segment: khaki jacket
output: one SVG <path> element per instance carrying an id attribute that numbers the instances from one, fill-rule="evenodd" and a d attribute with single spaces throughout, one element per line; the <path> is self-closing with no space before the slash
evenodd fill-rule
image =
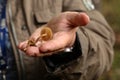
<path id="1" fill-rule="evenodd" d="M 113 54 L 114 35 L 112 30 L 104 18 L 98 11 L 94 10 L 88 10 L 86 6 L 83 2 L 85 0 L 8 0 L 7 7 L 7 22 L 11 41 L 14 51 L 14 53 L 17 65 L 19 77 L 19 80 L 58 80 L 57 78 L 61 77 L 62 79 L 63 80 L 91 80 L 96 79 L 105 71 L 109 70 L 111 66 L 113 60 L 114 52 Z M 50 72 L 48 71 L 43 59 L 38 57 L 39 58 L 31 57 L 27 56 L 17 48 L 18 43 L 25 40 L 29 38 L 29 37 L 35 29 L 41 26 L 46 23 L 53 17 L 64 11 L 82 11 L 86 12 L 89 16 L 91 21 L 90 22 L 87 26 L 83 27 L 78 30 L 78 35 L 80 40 L 82 52 L 82 56 L 75 61 L 70 63 L 70 65 L 63 69 L 61 67 L 60 70 L 55 72 Z"/>

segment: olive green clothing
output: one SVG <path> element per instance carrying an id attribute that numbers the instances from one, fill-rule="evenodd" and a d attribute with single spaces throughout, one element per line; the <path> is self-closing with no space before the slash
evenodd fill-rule
<path id="1" fill-rule="evenodd" d="M 95 80 L 104 72 L 109 70 L 112 64 L 113 59 L 114 55 L 113 49 L 114 41 L 114 34 L 112 30 L 102 15 L 98 11 L 94 9 L 90 10 L 89 11 L 84 3 L 83 5 L 83 0 L 8 0 L 7 9 L 7 20 L 9 31 L 10 36 L 13 48 L 14 48 L 14 52 L 18 69 L 19 75 L 19 79 L 22 80 L 59 80 L 58 78 L 62 78 L 61 80 Z M 30 57 L 26 55 L 15 46 L 17 46 L 19 42 L 23 41 L 29 38 L 33 31 L 39 27 L 45 24 L 53 17 L 65 11 L 83 11 L 87 13 L 89 15 L 90 19 L 90 23 L 84 27 L 84 26 L 80 28 L 77 32 L 80 41 L 82 52 L 82 56 L 81 56 L 74 61 L 70 62 L 68 66 L 63 68 L 61 67 L 57 69 L 57 70 L 53 72 L 49 72 L 47 67 L 42 58 L 38 57 Z"/>

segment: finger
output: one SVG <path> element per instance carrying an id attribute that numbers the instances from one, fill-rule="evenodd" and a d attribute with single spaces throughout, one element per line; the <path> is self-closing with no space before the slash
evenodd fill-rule
<path id="1" fill-rule="evenodd" d="M 38 47 L 33 46 L 29 46 L 31 47 L 28 47 L 25 53 L 25 54 L 29 56 L 38 57 L 49 56 L 53 54 L 53 52 L 43 53 L 40 52 Z"/>
<path id="2" fill-rule="evenodd" d="M 23 51 L 26 47 L 28 42 L 28 40 L 25 41 L 18 44 L 18 48 Z"/>
<path id="3" fill-rule="evenodd" d="M 90 20 L 89 19 L 88 15 L 86 13 L 80 12 L 82 13 L 74 12 L 68 12 L 66 19 L 67 17 L 67 19 L 70 23 L 72 25 L 75 27 L 80 26 L 84 26 L 89 23 Z"/>
<path id="4" fill-rule="evenodd" d="M 29 56 L 36 56 L 40 54 L 39 49 L 39 48 L 35 46 L 31 46 L 29 47 L 28 47 L 25 53 Z"/>
<path id="5" fill-rule="evenodd" d="M 35 57 L 38 56 L 45 56 L 46 54 L 45 55 L 40 53 L 39 50 L 38 46 L 30 46 L 26 47 L 28 42 L 29 41 L 23 41 L 25 42 L 21 42 L 18 46 L 18 48 L 24 52 L 25 52 L 26 55 Z"/>

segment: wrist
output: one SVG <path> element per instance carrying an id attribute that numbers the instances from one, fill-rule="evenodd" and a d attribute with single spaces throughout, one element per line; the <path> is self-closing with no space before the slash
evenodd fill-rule
<path id="1" fill-rule="evenodd" d="M 75 39 L 72 46 L 70 47 L 65 48 L 64 51 L 65 52 L 69 52 L 78 53 L 83 53 L 81 51 L 81 47 L 78 35 L 76 32 Z M 81 55 L 82 54 L 80 54 L 80 55 Z"/>
<path id="2" fill-rule="evenodd" d="M 43 59 L 45 60 L 46 64 L 50 71 L 54 71 L 58 68 L 62 67 L 63 66 L 67 66 L 63 68 L 65 68 L 70 65 L 68 64 L 78 59 L 78 57 L 79 59 L 82 53 L 80 44 L 79 39 L 77 34 L 76 32 L 76 36 L 75 41 L 72 47 L 67 48 L 63 51 L 59 52 L 58 53 L 51 56 L 44 57 Z"/>

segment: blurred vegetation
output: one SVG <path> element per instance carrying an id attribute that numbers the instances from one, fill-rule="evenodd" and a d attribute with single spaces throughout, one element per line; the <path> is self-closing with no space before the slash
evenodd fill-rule
<path id="1" fill-rule="evenodd" d="M 117 0 L 101 0 L 101 11 L 104 15 L 109 23 L 112 27 L 116 35 L 116 43 L 115 48 L 120 48 L 120 8 L 119 10 L 120 4 L 120 0 L 116 1 Z"/>
<path id="2" fill-rule="evenodd" d="M 120 8 L 119 10 L 120 4 L 120 0 L 116 1 L 117 0 L 103 0 L 105 1 L 101 0 L 102 1 L 101 4 L 101 11 L 105 16 L 108 21 L 111 25 L 115 31 L 116 32 L 120 33 Z"/>
<path id="3" fill-rule="evenodd" d="M 110 24 L 114 31 L 116 36 L 116 41 L 114 49 L 115 47 L 115 55 L 113 65 L 111 71 L 104 75 L 104 76 L 102 80 L 120 80 L 120 8 L 119 10 L 120 4 L 120 0 L 101 0 L 101 9 L 100 10 L 103 14 L 107 20 L 109 24 Z"/>

